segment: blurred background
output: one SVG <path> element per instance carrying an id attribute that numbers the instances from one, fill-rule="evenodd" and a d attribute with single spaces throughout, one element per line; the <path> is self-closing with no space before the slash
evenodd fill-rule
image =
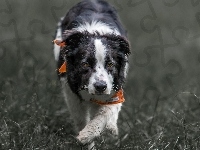
<path id="1" fill-rule="evenodd" d="M 153 0 L 108 0 L 117 10 L 124 26 L 127 30 L 132 49 L 128 78 L 125 87 L 125 95 L 126 101 L 123 106 L 118 122 L 120 134 L 118 139 L 114 141 L 104 137 L 97 139 L 101 144 L 98 145 L 98 149 L 200 149 L 200 143 L 199 137 L 200 133 L 199 123 L 200 109 L 200 83 L 200 0 L 183 1 L 175 0 L 163 0 L 159 1 Z M 65 105 L 62 95 L 59 82 L 56 75 L 56 65 L 53 54 L 53 45 L 51 41 L 53 40 L 57 23 L 60 17 L 64 16 L 71 7 L 76 4 L 80 0 L 48 0 L 38 1 L 23 0 L 19 1 L 11 0 L 1 0 L 0 3 L 0 149 L 78 149 L 81 147 L 76 145 L 71 135 L 74 135 L 73 124 Z"/>

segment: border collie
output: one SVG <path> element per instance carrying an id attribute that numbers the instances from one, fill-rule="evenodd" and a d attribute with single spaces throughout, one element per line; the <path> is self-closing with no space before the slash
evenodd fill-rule
<path id="1" fill-rule="evenodd" d="M 58 64 L 58 73 L 62 86 L 65 99 L 72 118 L 74 120 L 75 126 L 78 132 L 77 140 L 82 144 L 86 144 L 90 143 L 90 148 L 94 145 L 92 141 L 101 134 L 105 130 L 110 131 L 111 134 L 118 135 L 117 121 L 119 112 L 124 101 L 123 92 L 122 88 L 127 74 L 128 66 L 128 56 L 130 53 L 129 43 L 126 35 L 126 31 L 122 26 L 119 20 L 115 9 L 103 0 L 84 0 L 72 7 L 63 19 L 59 22 L 54 43 L 54 50 L 55 58 Z"/>

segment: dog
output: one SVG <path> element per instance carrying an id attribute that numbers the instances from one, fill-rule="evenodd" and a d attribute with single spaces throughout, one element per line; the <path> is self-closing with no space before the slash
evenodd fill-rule
<path id="1" fill-rule="evenodd" d="M 62 89 L 67 106 L 76 128 L 78 132 L 78 136 L 76 138 L 80 143 L 90 145 L 87 147 L 91 148 L 95 145 L 92 141 L 97 137 L 100 136 L 103 131 L 108 131 L 116 137 L 118 134 L 117 121 L 119 112 L 124 101 L 123 91 L 123 87 L 128 71 L 128 57 L 130 53 L 130 45 L 127 37 L 126 32 L 118 18 L 115 8 L 110 5 L 104 0 L 83 0 L 69 10 L 65 17 L 62 18 L 58 25 L 54 42 L 54 52 L 58 67 L 57 71 L 61 83 Z"/>

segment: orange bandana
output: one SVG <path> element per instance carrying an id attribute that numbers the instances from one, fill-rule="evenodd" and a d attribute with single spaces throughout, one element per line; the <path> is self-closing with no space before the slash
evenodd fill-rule
<path id="1" fill-rule="evenodd" d="M 67 63 L 65 61 L 60 68 L 58 70 L 59 73 L 66 73 L 67 71 Z"/>
<path id="2" fill-rule="evenodd" d="M 60 66 L 62 67 L 58 68 L 58 72 L 61 74 L 62 73 L 66 73 L 67 71 L 67 63 L 65 62 Z M 61 47 L 62 48 L 66 46 L 66 43 L 60 40 L 53 40 L 52 42 L 57 45 Z"/>
<path id="3" fill-rule="evenodd" d="M 90 100 L 90 101 L 100 105 L 110 105 L 114 104 L 123 103 L 125 100 L 123 94 L 123 90 L 121 89 L 115 93 L 111 98 L 111 101 L 104 101 L 93 99 Z"/>
<path id="4" fill-rule="evenodd" d="M 66 43 L 60 40 L 53 40 L 52 42 L 61 47 L 62 49 L 62 47 L 66 46 Z"/>

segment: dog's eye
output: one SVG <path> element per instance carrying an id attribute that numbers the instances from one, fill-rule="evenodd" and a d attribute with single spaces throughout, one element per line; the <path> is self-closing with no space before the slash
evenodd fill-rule
<path id="1" fill-rule="evenodd" d="M 90 66 L 88 62 L 84 62 L 80 65 L 84 68 L 86 68 Z"/>
<path id="2" fill-rule="evenodd" d="M 112 62 L 108 62 L 107 65 L 108 68 L 112 68 L 114 65 L 114 63 Z"/>

